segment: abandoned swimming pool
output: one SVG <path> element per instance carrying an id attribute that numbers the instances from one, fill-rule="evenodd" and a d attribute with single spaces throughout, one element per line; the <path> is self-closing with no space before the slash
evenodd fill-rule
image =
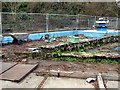
<path id="1" fill-rule="evenodd" d="M 63 31 L 49 32 L 43 33 L 39 32 L 28 34 L 27 37 L 28 40 L 36 40 L 40 39 L 46 35 L 47 34 L 49 34 L 50 37 L 57 37 L 71 35 L 82 34 L 88 37 L 95 38 L 101 37 L 107 34 L 108 35 L 116 35 L 120 34 L 120 32 L 118 31 L 92 31 L 78 30 L 66 30 L 68 31 Z M 10 36 L 3 36 L 2 39 L 2 43 L 9 43 L 10 41 L 10 44 L 13 40 L 14 39 Z"/>

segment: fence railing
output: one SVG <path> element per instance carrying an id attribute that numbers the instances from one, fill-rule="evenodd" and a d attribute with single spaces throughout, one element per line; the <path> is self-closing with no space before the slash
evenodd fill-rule
<path id="1" fill-rule="evenodd" d="M 35 13 L 15 13 L 3 12 L 1 13 L 2 31 L 3 33 L 12 32 L 29 32 L 27 33 L 34 32 L 48 32 L 53 31 L 66 30 L 83 29 L 94 29 L 93 27 L 95 24 L 96 20 L 99 20 L 97 19 L 101 17 L 99 16 L 82 15 L 80 14 L 76 15 L 60 14 L 51 14 Z M 109 21 L 108 28 L 111 29 L 120 29 L 119 22 L 120 24 L 120 18 L 114 17 L 104 17 L 107 18 Z"/>

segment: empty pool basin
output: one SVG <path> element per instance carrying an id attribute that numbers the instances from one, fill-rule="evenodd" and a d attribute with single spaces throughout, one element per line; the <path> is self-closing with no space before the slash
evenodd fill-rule
<path id="1" fill-rule="evenodd" d="M 100 37 L 105 35 L 105 32 L 98 31 L 96 32 L 90 32 L 82 31 L 78 31 L 78 34 L 82 34 L 88 37 L 90 37 L 95 38 Z"/>
<path id="2" fill-rule="evenodd" d="M 58 31 L 54 32 L 42 33 L 33 33 L 28 35 L 28 39 L 32 40 L 36 40 L 41 38 L 45 36 L 47 34 L 49 34 L 50 37 L 57 37 L 70 35 L 77 34 L 76 32 L 78 31 L 73 30 L 69 30 L 67 31 Z"/>
<path id="3" fill-rule="evenodd" d="M 29 34 L 28 37 L 29 40 L 36 40 L 42 38 L 42 36 L 46 33 L 31 33 L 33 34 Z"/>
<path id="4" fill-rule="evenodd" d="M 30 40 L 37 40 L 42 38 L 47 34 L 49 34 L 50 37 L 57 37 L 70 35 L 81 34 L 86 35 L 84 36 L 95 38 L 104 36 L 106 33 L 110 35 L 116 35 L 120 34 L 120 32 L 116 31 L 108 32 L 110 31 L 99 31 L 95 30 L 97 31 L 94 31 L 90 30 L 92 31 L 88 30 L 90 31 L 82 30 L 67 30 L 65 31 L 59 31 L 53 32 L 39 33 L 32 33 L 28 35 L 27 39 Z M 13 40 L 13 38 L 9 36 L 5 37 L 2 38 L 2 43 L 6 43 L 14 41 Z"/>
<path id="5" fill-rule="evenodd" d="M 113 35 L 119 35 L 120 33 L 120 32 L 116 31 L 117 32 L 108 32 L 108 34 Z"/>

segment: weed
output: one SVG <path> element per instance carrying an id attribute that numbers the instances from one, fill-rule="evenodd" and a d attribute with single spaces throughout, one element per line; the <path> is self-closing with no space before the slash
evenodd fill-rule
<path id="1" fill-rule="evenodd" d="M 71 61 L 69 62 L 77 61 L 89 63 L 98 62 L 110 64 L 120 64 L 120 61 L 109 59 L 105 59 L 97 58 L 99 59 L 89 58 L 84 58 L 84 59 L 72 57 L 54 57 L 56 58 L 52 58 L 52 60 L 57 61 Z"/>

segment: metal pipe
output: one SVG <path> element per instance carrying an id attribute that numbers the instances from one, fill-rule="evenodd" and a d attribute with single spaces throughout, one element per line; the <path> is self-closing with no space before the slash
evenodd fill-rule
<path id="1" fill-rule="evenodd" d="M 0 11 L 0 35 L 2 35 L 2 13 Z"/>
<path id="2" fill-rule="evenodd" d="M 76 19 L 76 31 L 78 29 L 79 19 L 77 14 Z"/>
<path id="3" fill-rule="evenodd" d="M 119 20 L 117 16 L 116 21 L 116 29 L 118 29 L 118 20 Z"/>
<path id="4" fill-rule="evenodd" d="M 49 14 L 47 12 L 46 17 L 46 32 L 48 32 L 49 22 Z"/>

